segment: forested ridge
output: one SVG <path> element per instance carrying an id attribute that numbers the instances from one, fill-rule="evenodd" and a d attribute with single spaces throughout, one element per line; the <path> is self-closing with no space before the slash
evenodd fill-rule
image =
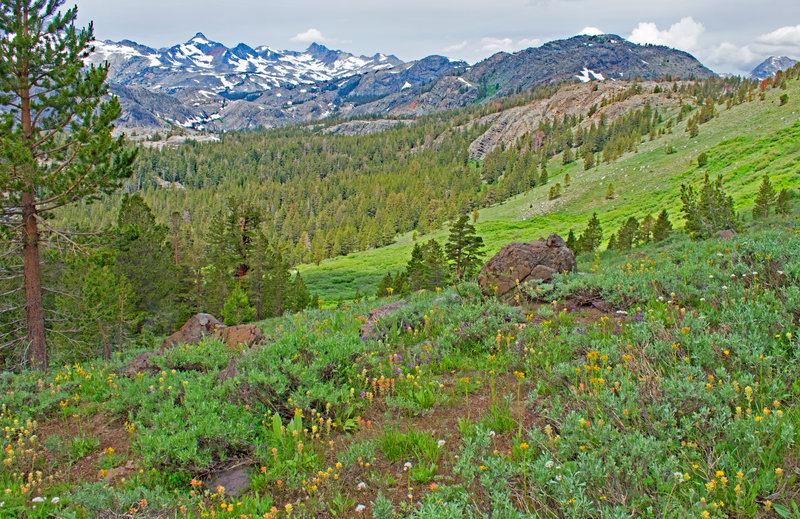
<path id="1" fill-rule="evenodd" d="M 489 206 L 548 182 L 547 163 L 558 154 L 563 163 L 582 159 L 587 169 L 602 161 L 611 162 L 625 152 L 634 150 L 643 136 L 665 133 L 685 117 L 703 122 L 714 115 L 716 103 L 740 103 L 751 97 L 756 84 L 735 78 L 673 85 L 674 95 L 687 103 L 676 113 L 664 114 L 648 106 L 608 121 L 603 115 L 590 123 L 582 116 L 566 115 L 540 124 L 537 132 L 524 134 L 512 145 L 498 147 L 481 161 L 469 160 L 468 145 L 488 129 L 479 117 L 551 95 L 555 87 L 537 89 L 493 105 L 476 105 L 455 111 L 426 116 L 412 124 L 374 135 L 352 136 L 327 135 L 319 125 L 223 134 L 219 143 L 198 143 L 190 140 L 179 148 L 141 148 L 134 175 L 123 191 L 140 194 L 164 224 L 177 212 L 195 241 L 206 242 L 212 218 L 232 196 L 250 201 L 261 216 L 261 228 L 269 242 L 281 249 L 290 264 L 307 263 L 393 243 L 396 234 L 410 231 L 424 234 L 476 209 Z M 63 211 L 58 218 L 71 225 L 109 225 L 125 193 L 117 193 L 99 204 L 74 206 Z M 605 106 L 642 93 L 642 85 L 633 82 L 625 91 L 602 101 Z M 603 107 L 587 107 L 587 118 Z M 165 189 L 165 181 L 182 186 Z"/>

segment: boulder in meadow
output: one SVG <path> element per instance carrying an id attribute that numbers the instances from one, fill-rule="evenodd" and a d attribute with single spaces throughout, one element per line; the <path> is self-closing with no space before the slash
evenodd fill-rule
<path id="1" fill-rule="evenodd" d="M 381 336 L 381 335 L 378 325 L 379 320 L 395 313 L 401 308 L 409 304 L 404 300 L 399 300 L 394 302 L 386 304 L 371 310 L 367 318 L 367 321 L 361 326 L 360 333 L 361 338 L 378 340 Z"/>
<path id="2" fill-rule="evenodd" d="M 161 352 L 178 344 L 191 344 L 198 343 L 204 336 L 213 334 L 219 328 L 223 327 L 222 323 L 216 319 L 213 315 L 205 313 L 198 313 L 190 318 L 179 330 L 168 337 L 162 344 L 160 348 Z"/>
<path id="3" fill-rule="evenodd" d="M 265 342 L 266 338 L 263 332 L 256 325 L 250 324 L 225 327 L 220 328 L 213 333 L 213 337 L 219 339 L 230 347 L 238 347 L 244 345 L 248 347 Z"/>
<path id="4" fill-rule="evenodd" d="M 558 273 L 573 272 L 577 270 L 577 266 L 574 253 L 567 247 L 563 239 L 558 234 L 551 234 L 550 237 L 526 243 L 512 243 L 505 246 L 483 266 L 478 275 L 478 283 L 484 295 L 494 295 L 501 297 L 515 289 L 518 284 L 547 282 L 551 281 L 554 274 Z"/>

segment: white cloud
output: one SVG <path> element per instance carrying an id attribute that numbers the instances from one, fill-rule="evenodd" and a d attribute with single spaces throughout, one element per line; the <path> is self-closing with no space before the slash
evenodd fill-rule
<path id="1" fill-rule="evenodd" d="M 704 59 L 705 63 L 713 68 L 734 68 L 743 71 L 749 70 L 755 62 L 760 61 L 758 55 L 753 51 L 749 45 L 739 46 L 727 41 L 725 41 L 712 48 Z"/>
<path id="2" fill-rule="evenodd" d="M 651 22 L 640 22 L 628 38 L 629 41 L 640 44 L 652 44 L 668 46 L 691 52 L 697 48 L 698 39 L 704 34 L 705 28 L 703 24 L 694 20 L 690 15 L 675 23 L 665 30 L 659 30 L 656 24 Z"/>
<path id="3" fill-rule="evenodd" d="M 541 46 L 544 42 L 542 39 L 536 38 L 528 39 L 522 39 L 517 42 L 517 48 L 522 48 L 537 47 Z"/>
<path id="4" fill-rule="evenodd" d="M 502 51 L 509 52 L 513 50 L 513 40 L 510 38 L 501 38 L 485 37 L 481 39 L 481 49 L 486 52 L 494 53 Z"/>
<path id="5" fill-rule="evenodd" d="M 317 29 L 313 28 L 309 28 L 309 29 L 305 31 L 298 34 L 291 38 L 291 41 L 297 43 L 306 43 L 308 44 L 316 42 L 317 43 L 322 43 L 330 40 L 323 36 L 321 32 Z"/>
<path id="6" fill-rule="evenodd" d="M 544 42 L 542 39 L 536 38 L 524 38 L 514 42 L 513 38 L 505 38 L 483 37 L 480 42 L 480 50 L 483 52 L 495 53 L 500 51 L 507 52 L 513 52 L 531 47 L 540 47 Z"/>
<path id="7" fill-rule="evenodd" d="M 759 36 L 755 42 L 766 47 L 787 48 L 793 48 L 800 51 L 800 25 L 795 26 L 785 26 L 777 29 L 769 33 Z"/>
<path id="8" fill-rule="evenodd" d="M 725 41 L 711 48 L 705 55 L 701 56 L 704 62 L 713 68 L 721 68 L 734 69 L 741 73 L 747 73 L 756 65 L 770 56 L 788 56 L 796 59 L 800 58 L 800 26 L 785 26 L 768 33 L 760 35 L 753 42 L 743 45 L 738 45 L 729 41 Z"/>
<path id="9" fill-rule="evenodd" d="M 581 35 L 591 35 L 589 36 L 600 35 L 604 34 L 606 33 L 602 30 L 596 27 L 590 26 L 586 26 L 588 27 L 584 27 L 581 31 L 576 34 Z"/>
<path id="10" fill-rule="evenodd" d="M 462 50 L 466 48 L 468 44 L 467 40 L 465 40 L 460 43 L 448 46 L 443 49 L 444 52 L 457 52 Z"/>

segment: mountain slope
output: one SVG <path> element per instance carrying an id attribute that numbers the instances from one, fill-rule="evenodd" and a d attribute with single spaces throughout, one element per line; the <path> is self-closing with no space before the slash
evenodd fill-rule
<path id="1" fill-rule="evenodd" d="M 486 116 L 477 121 L 478 124 L 489 124 L 489 129 L 469 146 L 470 158 L 481 159 L 499 146 L 509 147 L 525 135 L 536 133 L 540 125 L 547 124 L 555 118 L 562 119 L 566 116 L 582 117 L 581 128 L 589 128 L 592 124 L 599 125 L 603 121 L 613 121 L 619 116 L 648 106 L 653 109 L 661 110 L 679 107 L 681 102 L 679 96 L 672 95 L 671 88 L 674 83 L 649 81 L 634 86 L 627 82 L 604 82 L 600 84 L 581 84 L 564 86 L 549 98 Z M 607 101 L 621 95 L 625 99 L 617 102 Z"/>
<path id="2" fill-rule="evenodd" d="M 266 46 L 252 48 L 242 43 L 230 49 L 199 33 L 187 42 L 164 49 L 155 49 L 126 40 L 119 42 L 94 42 L 95 52 L 85 61 L 89 64 L 110 63 L 109 78 L 113 92 L 120 96 L 123 108 L 122 127 L 166 128 L 174 125 L 199 129 L 226 130 L 279 126 L 323 118 L 342 108 L 347 110 L 366 97 L 371 98 L 419 86 L 465 65 L 439 56 L 433 56 L 408 64 L 391 55 L 358 56 L 314 43 L 304 51 L 278 51 Z"/>
<path id="3" fill-rule="evenodd" d="M 464 76 L 466 80 L 497 86 L 497 95 L 509 94 L 522 87 L 575 80 L 586 82 L 593 80 L 654 80 L 670 76 L 676 79 L 704 79 L 715 75 L 688 53 L 664 46 L 638 45 L 612 34 L 600 35 L 580 35 L 568 39 L 549 42 L 540 47 L 523 50 L 513 54 L 499 53 L 487 60 L 478 64 Z"/>
<path id="4" fill-rule="evenodd" d="M 161 221 L 169 221 L 171 211 L 180 210 L 191 223 L 192 240 L 203 241 L 215 215 L 232 195 L 250 199 L 265 218 L 261 229 L 292 263 L 322 262 L 299 267 L 309 287 L 326 299 L 351 298 L 357 289 L 370 294 L 388 270 L 399 271 L 408 260 L 414 230 L 419 239 L 446 236 L 442 227 L 458 215 L 480 210 L 479 229 L 491 252 L 510 241 L 534 239 L 550 232 L 581 231 L 591 213 L 597 211 L 608 234 L 630 215 L 640 217 L 667 208 L 678 225 L 677 202 L 680 183 L 700 181 L 704 172 L 724 172 L 738 204 L 748 205 L 763 173 L 769 173 L 778 188 L 797 184 L 796 165 L 800 159 L 798 115 L 800 104 L 800 86 L 795 69 L 787 77 L 787 90 L 767 87 L 762 101 L 757 84 L 733 79 L 681 83 L 619 82 L 564 85 L 546 100 L 527 94 L 419 118 L 415 121 L 381 119 L 328 127 L 319 124 L 257 132 L 231 132 L 220 136 L 221 143 L 189 144 L 176 151 L 168 141 L 162 151 L 142 150 L 136 174 L 125 190 L 141 193 Z M 64 225 L 112 224 L 122 195 L 116 194 L 101 204 L 66 208 L 59 215 Z M 484 151 L 500 146 L 479 163 L 470 160 L 470 150 L 483 144 Z M 699 135 L 691 139 L 686 123 L 700 120 Z M 696 157 L 705 151 L 709 164 L 699 170 Z M 599 166 L 583 169 L 589 150 Z M 164 189 L 165 182 L 182 184 L 183 189 Z M 563 148 L 572 150 L 564 166 Z M 550 195 L 556 184 L 562 184 L 556 197 Z M 548 176 L 541 174 L 544 160 Z"/>
<path id="5" fill-rule="evenodd" d="M 242 43 L 230 49 L 219 43 L 207 39 L 201 32 L 185 43 L 164 49 L 154 49 L 126 40 L 119 42 L 94 42 L 95 51 L 86 62 L 97 64 L 107 60 L 111 65 L 110 80 L 128 86 L 140 86 L 154 90 L 204 87 L 216 92 L 249 92 L 255 89 L 265 90 L 289 85 L 310 84 L 394 67 L 404 63 L 394 56 L 377 53 L 371 57 L 354 55 L 312 43 L 304 52 L 274 50 L 265 46 L 254 49 Z"/>
<path id="6" fill-rule="evenodd" d="M 667 47 L 631 43 L 616 35 L 602 35 L 596 36 L 580 35 L 568 39 L 549 42 L 540 47 L 526 49 L 512 54 L 500 52 L 468 69 L 460 77 L 445 76 L 423 93 L 414 96 L 412 92 L 399 92 L 356 110 L 357 115 L 388 112 L 390 116 L 415 116 L 430 112 L 451 109 L 456 106 L 463 106 L 471 102 L 491 99 L 530 89 L 533 87 L 566 82 L 614 81 L 670 79 L 704 79 L 716 75 L 688 53 Z"/>
<path id="7" fill-rule="evenodd" d="M 785 56 L 770 56 L 752 70 L 748 76 L 748 78 L 762 80 L 775 75 L 779 71 L 785 70 L 795 65 L 798 61 Z"/>

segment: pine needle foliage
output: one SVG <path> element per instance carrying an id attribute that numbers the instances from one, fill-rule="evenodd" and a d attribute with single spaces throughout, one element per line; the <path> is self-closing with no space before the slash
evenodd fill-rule
<path id="1" fill-rule="evenodd" d="M 697 191 L 691 186 L 681 185 L 682 212 L 686 221 L 685 231 L 695 238 L 707 238 L 720 230 L 740 230 L 742 224 L 735 212 L 732 197 L 726 194 L 723 188 L 722 175 L 717 176 L 715 181 L 710 180 L 706 173 L 703 184 Z"/>
<path id="2" fill-rule="evenodd" d="M 116 97 L 108 98 L 107 67 L 84 66 L 83 60 L 92 52 L 93 30 L 91 23 L 87 29 L 76 29 L 77 7 L 60 12 L 63 0 L 10 0 L 0 3 L 0 181 L 4 194 L 0 201 L 1 224 L 10 236 L 22 243 L 27 334 L 30 358 L 35 367 L 45 370 L 48 364 L 44 306 L 42 295 L 40 244 L 43 240 L 41 230 L 54 231 L 44 223 L 53 210 L 79 200 L 91 200 L 117 189 L 121 181 L 131 174 L 136 152 L 125 150 L 123 138 L 112 138 L 113 121 L 122 113 Z"/>

